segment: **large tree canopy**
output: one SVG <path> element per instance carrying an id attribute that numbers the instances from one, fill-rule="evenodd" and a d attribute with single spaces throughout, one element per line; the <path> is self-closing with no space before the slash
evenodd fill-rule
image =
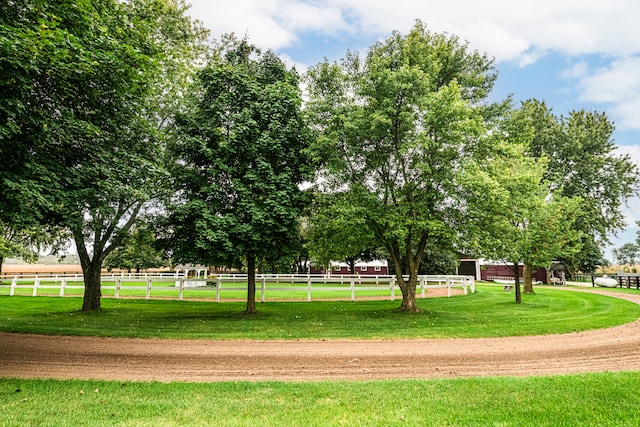
<path id="1" fill-rule="evenodd" d="M 178 118 L 179 131 L 173 148 L 176 158 L 174 173 L 179 190 L 177 200 L 170 206 L 165 238 L 175 260 L 181 262 L 197 262 L 211 265 L 230 264 L 246 260 L 249 278 L 247 304 L 247 312 L 255 313 L 255 267 L 257 258 L 270 257 L 295 244 L 299 229 L 299 217 L 306 203 L 306 195 L 299 187 L 308 177 L 310 165 L 306 153 L 309 139 L 301 111 L 301 97 L 296 70 L 289 70 L 273 52 L 260 52 L 246 42 L 229 39 L 226 46 L 199 74 L 189 110 Z"/>
<path id="2" fill-rule="evenodd" d="M 0 220 L 10 224 L 17 220 L 52 224 L 70 230 L 80 257 L 86 283 L 83 310 L 100 309 L 100 270 L 105 257 L 120 243 L 147 202 L 157 195 L 165 176 L 162 167 L 162 107 L 170 105 L 166 96 L 174 92 L 171 85 L 182 80 L 176 77 L 184 71 L 185 57 L 176 54 L 191 51 L 185 47 L 198 45 L 204 35 L 184 14 L 186 8 L 181 0 L 136 0 L 125 2 L 114 0 L 44 2 L 37 0 L 4 2 L 0 8 L 0 85 L 0 156 L 4 164 L 0 171 L 0 183 L 3 197 L 0 201 Z"/>
<path id="3" fill-rule="evenodd" d="M 336 213 L 345 212 L 360 219 L 375 237 L 377 245 L 384 246 L 391 258 L 403 296 L 401 310 L 416 311 L 415 292 L 418 272 L 425 248 L 432 242 L 453 245 L 464 218 L 465 192 L 460 179 L 481 148 L 485 131 L 483 118 L 476 104 L 487 96 L 496 76 L 492 60 L 476 52 L 469 51 L 467 45 L 452 37 L 431 33 L 418 21 L 407 36 L 395 32 L 390 38 L 371 47 L 365 59 L 351 53 L 339 63 L 322 62 L 309 70 L 308 77 L 310 99 L 307 109 L 318 134 L 316 151 L 326 164 L 319 177 L 321 191 L 345 196 L 333 198 L 340 205 L 332 208 Z"/>
<path id="4" fill-rule="evenodd" d="M 581 232 L 583 236 L 582 250 L 570 256 L 563 257 L 563 261 L 574 271 L 581 269 L 592 270 L 589 260 L 600 257 L 593 255 L 600 253 L 601 246 L 608 242 L 608 235 L 621 229 L 625 224 L 621 208 L 628 199 L 638 194 L 640 175 L 637 165 L 626 155 L 618 154 L 612 136 L 614 129 L 613 124 L 604 113 L 580 110 L 570 112 L 568 116 L 556 116 L 544 102 L 532 100 L 524 103 L 523 108 L 532 117 L 535 133 L 528 148 L 528 154 L 536 158 L 544 156 L 550 161 L 544 178 L 550 185 L 550 190 L 556 194 L 571 198 L 578 197 L 582 199 L 582 207 L 575 221 L 574 229 Z"/>

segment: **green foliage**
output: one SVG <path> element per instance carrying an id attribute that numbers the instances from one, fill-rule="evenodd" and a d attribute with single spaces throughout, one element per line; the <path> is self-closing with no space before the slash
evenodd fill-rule
<path id="1" fill-rule="evenodd" d="M 640 255 L 640 245 L 632 243 L 624 243 L 621 247 L 613 249 L 612 253 L 615 259 L 620 265 L 629 266 L 633 267 L 636 263 L 639 255 Z"/>
<path id="2" fill-rule="evenodd" d="M 0 222 L 0 273 L 2 268 L 2 264 L 5 259 L 10 257 L 22 259 L 28 262 L 35 262 L 38 257 L 37 251 L 35 250 L 34 245 L 36 236 L 34 234 L 31 230 L 22 230 L 18 231 Z"/>
<path id="3" fill-rule="evenodd" d="M 152 229 L 143 221 L 132 227 L 131 233 L 122 239 L 122 244 L 112 252 L 105 258 L 104 265 L 109 269 L 116 268 L 139 272 L 143 270 L 162 267 L 168 265 L 168 261 L 164 259 L 162 251 L 157 249 L 155 244 L 156 240 Z"/>
<path id="4" fill-rule="evenodd" d="M 317 264 L 324 266 L 328 268 L 331 261 L 345 261 L 350 260 L 354 262 L 360 259 L 370 259 L 372 254 L 370 249 L 375 243 L 374 235 L 368 227 L 366 220 L 366 215 L 362 207 L 354 204 L 348 194 L 340 193 L 336 194 L 317 194 L 310 215 L 307 220 L 306 239 L 306 244 L 311 256 Z"/>
<path id="5" fill-rule="evenodd" d="M 18 217 L 23 222 L 54 225 L 70 230 L 75 241 L 88 285 L 85 304 L 87 310 L 99 309 L 100 302 L 99 272 L 105 257 L 119 244 L 148 202 L 163 191 L 166 178 L 162 163 L 162 149 L 168 105 L 174 106 L 180 80 L 185 82 L 185 62 L 193 62 L 193 56 L 175 57 L 178 52 L 187 52 L 202 41 L 203 34 L 184 14 L 184 1 L 161 0 L 52 2 L 29 0 L 25 2 L 4 2 L 0 10 L 0 84 L 0 158 L 4 159 L 0 173 L 0 183 L 3 197 L 0 201 L 0 220 L 12 226 Z"/>
<path id="6" fill-rule="evenodd" d="M 582 265 L 586 268 L 593 268 L 585 260 L 598 258 L 597 254 L 603 244 L 608 242 L 608 234 L 624 227 L 624 219 L 621 209 L 626 200 L 638 194 L 640 181 L 640 172 L 637 166 L 629 156 L 616 153 L 616 147 L 612 137 L 614 126 L 604 112 L 571 111 L 567 117 L 554 115 L 550 108 L 543 102 L 532 100 L 524 103 L 523 108 L 532 117 L 535 134 L 528 147 L 529 153 L 536 158 L 547 157 L 549 165 L 544 177 L 554 194 L 572 198 L 577 197 L 582 199 L 581 209 L 572 228 L 582 233 L 582 251 L 562 259 L 573 272 Z"/>
<path id="7" fill-rule="evenodd" d="M 338 204 L 325 215 L 347 215 L 342 222 L 346 225 L 360 222 L 363 236 L 373 235 L 377 246 L 384 247 L 393 262 L 403 294 L 402 310 L 415 311 L 415 293 L 416 277 L 425 247 L 433 242 L 451 246 L 455 240 L 454 224 L 462 222 L 461 207 L 464 203 L 464 192 L 460 185 L 460 176 L 474 157 L 485 131 L 480 109 L 474 107 L 487 93 L 495 78 L 492 61 L 476 52 L 471 52 L 457 38 L 430 33 L 419 20 L 406 37 L 396 32 L 386 40 L 373 45 L 364 59 L 350 53 L 339 63 L 320 63 L 308 71 L 309 100 L 307 111 L 317 132 L 315 151 L 317 158 L 323 160 L 325 167 L 319 174 L 321 191 L 331 194 Z M 406 284 L 401 276 L 406 270 L 411 276 Z"/>
<path id="8" fill-rule="evenodd" d="M 548 268 L 553 260 L 580 252 L 582 233 L 574 227 L 583 203 L 579 197 L 570 198 L 554 192 L 543 178 L 548 170 L 548 161 L 546 157 L 534 158 L 526 154 L 526 148 L 534 136 L 532 123 L 526 111 L 507 108 L 500 117 L 495 117 L 491 139 L 498 149 L 483 163 L 470 168 L 466 178 L 466 188 L 470 189 L 468 213 L 475 223 L 470 229 L 470 242 L 469 249 L 491 259 L 503 261 L 512 265 L 516 281 L 516 302 L 521 302 L 518 264 L 522 263 L 528 266 Z"/>
<path id="9" fill-rule="evenodd" d="M 246 258 L 250 277 L 254 272 L 256 258 L 275 256 L 291 245 L 299 231 L 298 220 L 307 202 L 306 194 L 298 188 L 308 177 L 310 167 L 306 152 L 309 139 L 300 108 L 302 103 L 296 71 L 287 70 L 283 62 L 272 52 L 262 53 L 246 42 L 229 39 L 227 44 L 199 74 L 189 110 L 177 117 L 178 131 L 176 143 L 171 147 L 176 159 L 173 170 L 180 196 L 170 205 L 164 240 L 171 249 L 173 258 L 179 262 L 196 262 L 209 265 L 231 265 Z M 249 291 L 248 311 L 256 310 Z"/>

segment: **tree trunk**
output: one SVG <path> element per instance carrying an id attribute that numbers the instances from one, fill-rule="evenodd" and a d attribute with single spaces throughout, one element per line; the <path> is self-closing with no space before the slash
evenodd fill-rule
<path id="1" fill-rule="evenodd" d="M 391 245 L 387 247 L 392 259 L 397 281 L 402 293 L 403 299 L 398 311 L 408 313 L 417 313 L 421 311 L 418 307 L 416 301 L 416 295 L 417 279 L 420 261 L 424 248 L 424 243 L 421 243 L 415 256 L 411 256 L 410 249 L 404 257 L 401 256 L 397 246 Z M 409 275 L 409 280 L 405 281 L 403 275 Z"/>
<path id="2" fill-rule="evenodd" d="M 2 267 L 4 260 L 4 256 L 0 256 L 0 275 L 2 272 Z"/>
<path id="3" fill-rule="evenodd" d="M 346 261 L 348 263 L 351 275 L 355 275 L 355 267 L 356 259 L 354 258 L 347 258 Z"/>
<path id="4" fill-rule="evenodd" d="M 413 275 L 410 275 L 409 281 L 405 282 L 403 278 L 401 282 L 399 282 L 402 293 L 403 298 L 402 303 L 398 310 L 402 312 L 417 313 L 421 310 L 417 307 L 416 298 L 417 276 Z"/>
<path id="5" fill-rule="evenodd" d="M 247 255 L 247 266 L 248 270 L 247 273 L 248 277 L 247 298 L 247 306 L 244 314 L 254 314 L 257 312 L 256 307 L 256 295 L 255 272 L 255 255 Z"/>
<path id="6" fill-rule="evenodd" d="M 525 294 L 534 294 L 533 283 L 533 266 L 530 265 L 525 263 L 523 267 L 524 291 Z"/>
<path id="7" fill-rule="evenodd" d="M 518 305 L 522 303 L 522 298 L 520 284 L 520 277 L 519 266 L 517 262 L 516 262 L 513 267 L 514 275 L 515 301 Z"/>
<path id="8" fill-rule="evenodd" d="M 84 288 L 84 294 L 82 310 L 84 312 L 99 311 L 101 308 L 101 265 L 93 262 L 85 262 L 82 267 L 85 287 Z"/>

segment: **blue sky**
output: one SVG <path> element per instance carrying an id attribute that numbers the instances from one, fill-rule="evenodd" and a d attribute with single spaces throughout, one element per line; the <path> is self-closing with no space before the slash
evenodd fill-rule
<path id="1" fill-rule="evenodd" d="M 620 153 L 629 154 L 636 163 L 640 161 L 640 3 L 635 0 L 483 0 L 299 0 L 236 0 L 232 1 L 192 0 L 190 13 L 210 30 L 215 39 L 222 33 L 233 32 L 240 36 L 247 35 L 252 43 L 278 52 L 282 58 L 302 72 L 325 58 L 338 61 L 348 49 L 363 51 L 378 40 L 385 39 L 394 29 L 406 34 L 416 19 L 421 19 L 432 32 L 447 32 L 468 41 L 470 46 L 495 58 L 499 74 L 492 96 L 496 101 L 512 94 L 515 100 L 542 99 L 558 114 L 580 109 L 603 111 L 617 124 L 614 138 Z M 624 210 L 628 227 L 612 238 L 614 247 L 636 239 L 636 221 L 640 220 L 640 199 L 632 199 Z M 610 247 L 605 252 L 610 259 Z"/>

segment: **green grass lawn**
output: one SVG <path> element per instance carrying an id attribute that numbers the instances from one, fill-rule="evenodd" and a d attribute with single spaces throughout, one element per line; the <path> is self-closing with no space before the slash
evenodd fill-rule
<path id="1" fill-rule="evenodd" d="M 292 426 L 640 426 L 640 372 L 619 372 L 561 376 L 476 378 L 471 379 L 313 382 L 307 383 L 263 382 L 179 383 L 33 380 L 0 379 L 0 426 Z M 524 295 L 524 305 L 515 305 L 513 292 L 505 292 L 498 286 L 478 285 L 474 295 L 418 300 L 422 313 L 409 315 L 396 312 L 399 301 L 365 301 L 269 302 L 258 305 L 259 315 L 243 316 L 244 302 L 211 302 L 104 298 L 101 313 L 80 313 L 81 298 L 0 296 L 0 330 L 29 333 L 113 336 L 227 339 L 242 338 L 263 339 L 346 338 L 491 337 L 569 332 L 613 326 L 640 318 L 640 306 L 615 298 L 543 287 L 537 288 L 535 295 Z"/>
<path id="2" fill-rule="evenodd" d="M 22 426 L 281 426 L 610 426 L 640 426 L 640 372 L 543 377 L 347 382 L 285 383 L 281 382 L 171 383 L 134 383 L 126 382 L 31 380 L 0 379 L 0 425 L 5 427 Z"/>
<path id="3" fill-rule="evenodd" d="M 232 339 L 373 338 L 499 337 L 503 336 L 563 333 L 614 326 L 640 318 L 640 306 L 626 301 L 600 295 L 563 291 L 551 288 L 539 288 L 535 295 L 525 295 L 523 305 L 515 304 L 513 292 L 504 292 L 500 286 L 478 285 L 475 294 L 450 298 L 428 298 L 417 301 L 423 312 L 418 314 L 406 314 L 395 311 L 401 301 L 355 301 L 274 302 L 258 303 L 258 315 L 244 315 L 245 302 L 216 302 L 103 298 L 101 313 L 81 313 L 81 298 L 0 296 L 0 330 L 28 333 L 136 337 Z"/>

